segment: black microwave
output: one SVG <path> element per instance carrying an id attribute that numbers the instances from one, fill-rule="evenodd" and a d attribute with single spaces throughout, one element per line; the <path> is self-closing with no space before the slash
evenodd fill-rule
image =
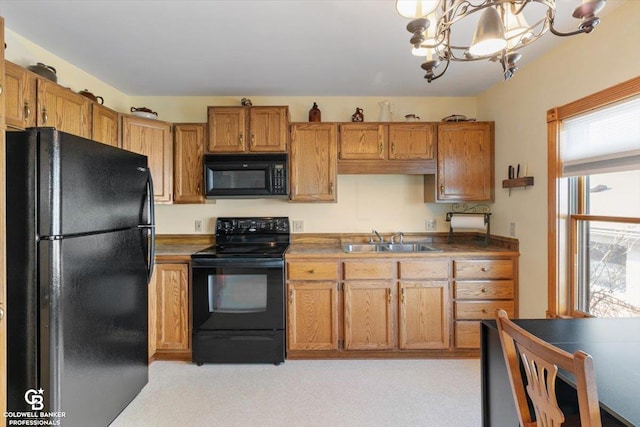
<path id="1" fill-rule="evenodd" d="M 287 153 L 275 153 L 273 154 L 209 154 L 204 156 L 204 170 L 205 198 L 211 199 L 220 198 L 253 198 L 276 197 L 288 197 L 288 180 Z"/>

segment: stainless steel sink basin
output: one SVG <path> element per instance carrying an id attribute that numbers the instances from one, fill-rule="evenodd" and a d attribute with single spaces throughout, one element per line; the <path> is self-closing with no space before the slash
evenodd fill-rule
<path id="1" fill-rule="evenodd" d="M 342 247 L 344 252 L 349 253 L 364 253 L 377 252 L 381 250 L 380 245 L 376 244 L 344 244 Z"/>
<path id="2" fill-rule="evenodd" d="M 342 247 L 344 252 L 349 253 L 360 253 L 383 252 L 392 252 L 396 253 L 399 252 L 403 253 L 412 252 L 441 252 L 441 250 L 422 243 L 404 244 L 379 243 L 373 244 L 344 244 Z"/>

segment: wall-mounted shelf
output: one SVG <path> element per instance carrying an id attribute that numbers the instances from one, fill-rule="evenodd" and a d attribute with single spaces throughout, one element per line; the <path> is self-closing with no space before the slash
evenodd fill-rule
<path id="1" fill-rule="evenodd" d="M 511 179 L 507 179 L 502 181 L 502 188 L 508 188 L 521 187 L 534 186 L 534 176 L 528 176 L 526 177 L 517 178 Z"/>

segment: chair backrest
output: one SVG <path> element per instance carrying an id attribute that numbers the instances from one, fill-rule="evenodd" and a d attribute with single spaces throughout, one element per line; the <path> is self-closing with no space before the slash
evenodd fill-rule
<path id="1" fill-rule="evenodd" d="M 498 310 L 496 314 L 498 329 L 519 420 L 521 426 L 559 426 L 566 420 L 556 400 L 555 385 L 558 367 L 574 375 L 576 380 L 581 427 L 601 427 L 601 421 L 593 361 L 592 357 L 580 350 L 572 354 L 550 344 L 528 332 L 511 321 L 504 310 Z M 520 367 L 522 361 L 527 380 L 526 391 L 534 407 L 536 422 L 532 420 Z"/>

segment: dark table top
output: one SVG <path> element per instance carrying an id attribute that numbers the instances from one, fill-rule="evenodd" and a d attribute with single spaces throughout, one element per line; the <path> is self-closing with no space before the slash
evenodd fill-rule
<path id="1" fill-rule="evenodd" d="M 534 335 L 571 353 L 581 350 L 593 356 L 600 404 L 611 414 L 630 425 L 640 426 L 640 318 L 619 318 L 613 319 L 588 318 L 584 319 L 516 319 L 514 322 Z M 575 388 L 575 379 L 566 373 L 559 372 L 559 376 L 566 382 Z M 484 324 L 496 329 L 496 322 L 485 320 Z"/>

